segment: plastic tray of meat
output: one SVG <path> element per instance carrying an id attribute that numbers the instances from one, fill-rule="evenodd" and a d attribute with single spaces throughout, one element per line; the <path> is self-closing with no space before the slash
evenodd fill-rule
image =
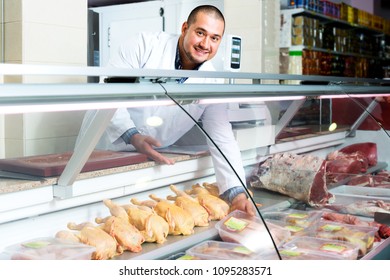
<path id="1" fill-rule="evenodd" d="M 297 237 L 282 246 L 279 251 L 281 254 L 282 259 L 286 258 L 282 256 L 287 254 L 292 255 L 292 252 L 303 252 L 314 255 L 314 258 L 318 258 L 323 257 L 325 260 L 325 256 L 332 258 L 332 257 L 337 258 L 348 260 L 356 260 L 358 256 L 358 247 L 355 245 L 349 242 L 311 237 L 304 236 L 306 237 Z"/>
<path id="2" fill-rule="evenodd" d="M 208 260 L 212 259 L 217 260 L 255 260 L 264 259 L 265 253 L 256 253 L 241 245 L 240 244 L 220 241 L 208 240 L 210 241 L 205 241 L 191 248 L 186 251 L 186 255 L 192 256 L 196 259 L 204 260 Z"/>
<path id="3" fill-rule="evenodd" d="M 273 226 L 275 225 L 285 229 L 289 231 L 291 236 L 291 237 L 288 241 L 295 237 L 300 236 L 314 236 L 315 231 L 316 227 L 314 226 L 308 226 L 306 227 L 302 225 L 296 224 L 290 224 L 284 221 L 280 220 L 269 220 L 267 219 L 265 220 L 268 226 Z"/>
<path id="4" fill-rule="evenodd" d="M 291 236 L 289 231 L 279 226 L 269 223 L 265 226 L 260 218 L 255 216 L 250 216 L 246 213 L 239 210 L 235 210 L 219 221 L 215 226 L 219 233 L 220 238 L 225 242 L 238 243 L 246 247 L 253 252 L 260 252 L 264 251 L 275 250 L 274 242 L 278 247 L 291 238 Z"/>
<path id="5" fill-rule="evenodd" d="M 4 249 L 5 254 L 9 255 L 11 260 L 90 260 L 93 252 L 96 251 L 96 247 L 89 246 L 82 243 L 77 243 L 55 238 L 47 237 L 42 237 L 15 244 L 9 246 Z"/>
<path id="6" fill-rule="evenodd" d="M 283 261 L 284 260 L 343 260 L 343 257 L 340 256 L 335 254 L 328 254 L 323 252 L 319 252 L 302 249 L 296 248 L 292 250 L 286 249 L 279 250 L 279 253 Z"/>
<path id="7" fill-rule="evenodd" d="M 312 226 L 320 221 L 322 215 L 322 211 L 306 211 L 294 209 L 287 209 L 283 211 L 271 211 L 262 213 L 263 219 L 274 220 L 283 221 L 285 224 L 293 226 L 298 226 L 306 228 Z"/>
<path id="8" fill-rule="evenodd" d="M 360 257 L 364 255 L 372 249 L 374 243 L 375 235 L 378 229 L 375 227 L 362 226 L 350 225 L 346 224 L 327 221 L 321 221 L 315 231 L 315 236 L 319 238 L 329 239 L 342 241 L 346 241 L 356 245 L 359 249 L 359 255 Z"/>
<path id="9" fill-rule="evenodd" d="M 337 187 L 336 187 L 329 190 L 331 193 L 336 194 L 355 196 L 367 196 L 374 197 L 389 198 L 390 200 L 390 188 L 373 187 L 357 186 L 342 185 Z"/>

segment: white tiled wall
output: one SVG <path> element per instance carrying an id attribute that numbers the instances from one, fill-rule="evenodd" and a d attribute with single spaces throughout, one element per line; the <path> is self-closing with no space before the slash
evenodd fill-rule
<path id="1" fill-rule="evenodd" d="M 87 0 L 4 0 L 5 18 L 5 62 L 10 63 L 58 65 L 87 66 Z M 13 157 L 61 152 L 73 149 L 74 144 L 84 112 L 63 112 L 61 113 L 41 113 L 0 116 L 0 145 L 3 138 L 4 153 L 0 150 L 0 157 Z M 5 82 L 22 82 L 26 83 L 53 82 L 85 82 L 85 78 L 53 77 L 45 77 L 26 76 L 22 77 L 6 77 Z"/>
<path id="2" fill-rule="evenodd" d="M 241 71 L 246 72 L 279 73 L 279 46 L 278 42 L 279 20 L 279 14 L 280 4 L 279 0 L 247 0 L 243 1 L 229 0 L 225 0 L 224 7 L 224 14 L 227 22 L 226 33 L 238 35 L 242 37 L 242 60 Z"/>
<path id="3" fill-rule="evenodd" d="M 4 124 L 4 115 L 0 115 L 0 158 L 4 158 L 5 156 L 5 142 Z"/>

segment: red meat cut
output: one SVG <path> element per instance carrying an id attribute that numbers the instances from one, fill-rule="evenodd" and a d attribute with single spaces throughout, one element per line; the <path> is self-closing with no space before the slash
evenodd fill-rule
<path id="1" fill-rule="evenodd" d="M 324 205 L 333 202 L 334 196 L 328 192 L 325 180 L 325 171 L 326 161 L 318 157 L 307 154 L 301 155 L 289 153 L 277 154 L 260 163 L 256 172 L 250 179 L 250 185 L 255 188 L 262 188 L 277 192 L 307 203 L 311 206 L 315 207 Z"/>

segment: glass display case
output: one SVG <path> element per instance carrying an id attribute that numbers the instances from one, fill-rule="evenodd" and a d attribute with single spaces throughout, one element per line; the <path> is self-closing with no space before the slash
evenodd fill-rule
<path id="1" fill-rule="evenodd" d="M 104 254 L 97 250 L 91 257 L 99 259 L 146 259 L 207 258 L 207 252 L 220 252 L 224 259 L 365 259 L 388 258 L 390 249 L 388 243 L 389 227 L 384 224 L 380 229 L 375 212 L 390 213 L 389 172 L 388 130 L 384 124 L 390 93 L 387 80 L 291 75 L 272 75 L 253 73 L 136 70 L 18 65 L 1 65 L 0 72 L 5 76 L 41 76 L 44 82 L 19 84 L 5 83 L 0 85 L 0 105 L 3 116 L 31 116 L 42 112 L 58 121 L 65 112 L 83 112 L 80 131 L 72 143 L 73 149 L 65 150 L 54 140 L 55 151 L 0 159 L 0 233 L 3 258 L 18 258 L 6 248 L 37 238 L 68 237 L 81 243 L 88 227 L 104 231 L 118 223 L 115 219 L 139 210 L 126 223 L 138 237 L 136 245 L 131 246 L 117 236 L 110 236 L 123 250 Z M 156 161 L 123 142 L 122 134 L 113 133 L 113 120 L 125 121 L 119 114 L 122 109 L 130 117 L 141 134 L 151 136 L 160 142 L 153 147 L 170 163 Z M 219 195 L 232 187 L 242 188 L 257 214 L 249 218 L 246 213 L 229 209 L 229 201 L 220 200 Z M 108 78 L 102 83 L 54 83 L 55 75 Z M 314 240 L 301 249 L 299 239 L 304 235 Z M 356 212 L 365 203 L 376 208 L 373 212 Z M 355 227 L 351 229 L 344 215 L 354 216 Z M 324 230 L 327 242 L 318 245 Z M 176 82 L 182 77 L 189 78 L 183 85 Z M 285 80 L 294 80 L 300 83 L 286 84 Z M 206 197 L 217 199 L 209 204 Z M 206 218 L 200 221 L 194 216 L 201 216 Z"/>

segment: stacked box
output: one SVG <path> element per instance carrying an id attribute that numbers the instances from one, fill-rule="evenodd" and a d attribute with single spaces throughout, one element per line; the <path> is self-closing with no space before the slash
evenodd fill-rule
<path id="1" fill-rule="evenodd" d="M 365 255 L 368 251 L 372 249 L 374 243 L 375 235 L 378 229 L 375 227 L 370 227 L 351 225 L 333 222 L 325 221 L 321 221 L 318 225 L 315 231 L 315 236 L 320 238 L 343 241 L 349 242 L 357 246 L 359 250 L 359 256 Z"/>
<path id="2" fill-rule="evenodd" d="M 291 255 L 295 252 L 299 253 L 314 254 L 315 257 L 326 256 L 330 257 L 343 259 L 348 260 L 356 260 L 358 256 L 358 247 L 351 243 L 342 241 L 325 239 L 305 236 L 306 237 L 297 237 L 282 246 L 279 251 L 282 257 L 287 254 Z"/>

